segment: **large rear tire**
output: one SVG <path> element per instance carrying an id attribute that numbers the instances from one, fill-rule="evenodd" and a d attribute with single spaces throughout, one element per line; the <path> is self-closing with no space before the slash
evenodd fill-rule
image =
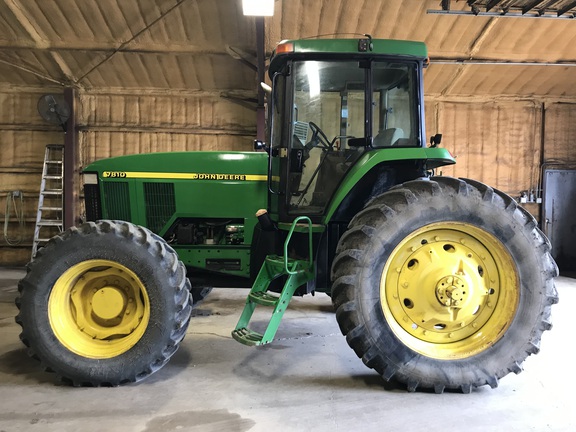
<path id="1" fill-rule="evenodd" d="M 339 325 L 349 344 L 368 367 L 373 368 L 387 380 L 394 379 L 406 385 L 409 392 L 421 388 L 442 392 L 446 389 L 459 389 L 465 392 L 482 385 L 497 386 L 499 379 L 511 372 L 519 373 L 525 357 L 538 352 L 542 332 L 551 328 L 550 308 L 558 300 L 553 280 L 558 271 L 550 253 L 550 243 L 537 227 L 534 219 L 509 196 L 478 182 L 442 177 L 407 182 L 375 198 L 352 221 L 340 241 L 332 269 L 332 295 Z"/>
<path id="2" fill-rule="evenodd" d="M 189 284 L 184 267 L 171 247 L 162 239 L 145 228 L 121 221 L 99 221 L 72 228 L 51 240 L 28 266 L 28 273 L 19 283 L 19 296 L 16 302 L 20 310 L 16 320 L 22 327 L 21 339 L 29 349 L 29 355 L 39 359 L 46 370 L 55 372 L 60 379 L 76 386 L 110 386 L 139 381 L 161 368 L 176 351 L 186 332 L 192 307 Z"/>

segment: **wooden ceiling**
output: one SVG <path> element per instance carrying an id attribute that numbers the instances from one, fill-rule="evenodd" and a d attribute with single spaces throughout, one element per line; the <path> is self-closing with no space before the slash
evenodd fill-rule
<path id="1" fill-rule="evenodd" d="M 255 70 L 230 55 L 231 49 L 250 61 L 255 56 L 256 40 L 255 18 L 242 16 L 241 0 L 0 0 L 0 88 L 26 88 L 72 86 L 91 92 L 109 92 L 114 89 L 159 92 L 242 92 L 255 95 L 257 82 Z M 570 18 L 575 7 L 562 14 L 563 19 L 547 18 L 573 4 L 567 0 L 540 2 L 529 0 L 520 1 L 394 0 L 276 0 L 275 15 L 265 20 L 267 54 L 282 39 L 338 34 L 353 37 L 360 33 L 369 33 L 372 37 L 417 40 L 427 42 L 432 62 L 426 73 L 426 91 L 429 95 L 446 98 L 457 96 L 490 97 L 498 96 L 525 97 L 537 96 L 562 100 L 576 100 L 576 20 Z M 534 5 L 526 14 L 536 14 L 536 10 L 545 10 L 540 18 L 509 18 L 502 14 L 521 14 L 520 5 Z"/>

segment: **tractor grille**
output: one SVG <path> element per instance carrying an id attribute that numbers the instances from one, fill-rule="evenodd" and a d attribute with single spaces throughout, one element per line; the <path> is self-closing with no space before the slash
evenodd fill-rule
<path id="1" fill-rule="evenodd" d="M 144 183 L 145 204 L 147 227 L 156 233 L 159 233 L 174 213 L 176 209 L 175 202 L 174 187 L 173 183 Z"/>
<path id="2" fill-rule="evenodd" d="M 129 186 L 127 182 L 106 182 L 103 184 L 104 196 L 104 202 L 106 206 L 107 214 L 107 218 L 115 220 L 131 221 Z"/>
<path id="3" fill-rule="evenodd" d="M 102 218 L 101 212 L 100 201 L 100 196 L 99 189 L 97 184 L 85 184 L 84 187 L 85 204 L 86 218 L 87 221 L 94 221 L 98 220 Z"/>

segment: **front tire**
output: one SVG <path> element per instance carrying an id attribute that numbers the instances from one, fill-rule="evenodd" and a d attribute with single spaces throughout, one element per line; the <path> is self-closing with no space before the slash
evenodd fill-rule
<path id="1" fill-rule="evenodd" d="M 192 286 L 191 289 L 191 294 L 193 301 L 194 307 L 195 307 L 204 301 L 208 295 L 212 292 L 213 288 L 212 286 L 206 286 L 200 285 L 198 286 Z"/>
<path id="2" fill-rule="evenodd" d="M 550 244 L 537 227 L 535 220 L 510 197 L 481 183 L 442 177 L 405 183 L 375 198 L 352 221 L 340 241 L 332 269 L 333 288 L 332 295 L 340 327 L 350 345 L 367 366 L 373 368 L 387 380 L 393 379 L 406 384 L 409 391 L 424 388 L 441 392 L 445 389 L 459 389 L 465 392 L 486 384 L 496 388 L 499 379 L 511 372 L 520 373 L 523 360 L 529 355 L 538 352 L 542 332 L 551 328 L 550 307 L 558 301 L 553 279 L 557 274 L 557 268 L 550 254 Z"/>
<path id="3" fill-rule="evenodd" d="M 56 373 L 60 379 L 73 385 L 110 386 L 139 381 L 161 368 L 176 351 L 186 332 L 192 307 L 189 284 L 184 267 L 173 250 L 165 241 L 145 228 L 121 221 L 99 221 L 72 228 L 52 239 L 28 266 L 28 273 L 19 283 L 19 296 L 16 302 L 20 310 L 16 320 L 22 327 L 21 339 L 28 348 L 29 354 L 41 361 L 45 369 Z"/>

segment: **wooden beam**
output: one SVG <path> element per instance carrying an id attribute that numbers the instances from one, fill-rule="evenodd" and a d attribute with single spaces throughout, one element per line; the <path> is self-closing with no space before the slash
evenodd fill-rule
<path id="1" fill-rule="evenodd" d="M 21 71 L 34 75 L 47 81 L 61 85 L 65 84 L 41 72 L 39 72 L 29 68 L 16 63 L 0 59 L 0 63 L 13 67 Z"/>
<path id="2" fill-rule="evenodd" d="M 576 7 L 576 1 L 571 1 L 573 2 L 570 2 L 565 5 L 562 8 L 558 10 L 557 15 L 558 16 L 560 16 L 564 14 L 570 10 Z"/>
<path id="3" fill-rule="evenodd" d="M 489 11 L 503 2 L 503 0 L 489 0 L 486 5 L 486 12 L 488 12 Z"/>
<path id="4" fill-rule="evenodd" d="M 66 123 L 66 130 L 64 140 L 64 168 L 63 176 L 64 188 L 63 203 L 64 229 L 67 229 L 79 223 L 78 213 L 79 205 L 79 200 L 77 191 L 79 186 L 78 147 L 78 134 L 76 122 L 76 93 L 75 89 L 69 87 L 64 89 L 64 98 L 70 109 L 70 115 Z"/>
<path id="5" fill-rule="evenodd" d="M 76 128 L 78 132 L 97 132 L 120 133 L 143 133 L 150 134 L 154 133 L 178 135 L 214 135 L 237 136 L 253 136 L 255 132 L 255 128 L 248 128 L 244 129 L 236 128 L 235 129 L 229 128 L 189 127 L 169 127 L 147 126 L 115 126 L 93 125 L 80 125 Z M 255 106 L 253 103 L 250 108 L 254 110 Z M 232 101 L 238 103 L 238 101 Z"/>
<path id="6" fill-rule="evenodd" d="M 146 43 L 132 43 L 128 45 L 124 45 L 113 42 L 59 41 L 51 41 L 47 43 L 34 43 L 33 41 L 21 39 L 23 40 L 0 40 L 0 50 L 5 50 L 13 52 L 15 50 L 24 50 L 28 51 L 33 50 L 65 52 L 75 53 L 78 52 L 109 53 L 117 51 L 127 53 L 175 54 L 198 55 L 225 55 L 228 53 L 220 47 L 202 46 L 178 44 Z"/>
<path id="7" fill-rule="evenodd" d="M 536 9 L 538 14 L 541 15 L 545 14 L 547 9 L 549 8 L 560 1 L 561 0 L 548 0 L 548 1 L 544 3 Z"/>
<path id="8" fill-rule="evenodd" d="M 100 67 L 107 62 L 118 53 L 122 51 L 124 47 L 127 47 L 130 43 L 136 39 L 142 34 L 147 31 L 188 0 L 178 0 L 175 4 L 150 23 L 143 28 L 137 32 L 127 41 L 123 43 L 115 50 L 81 76 L 76 82 L 78 83 Z"/>
<path id="9" fill-rule="evenodd" d="M 543 0 L 533 0 L 529 2 L 522 8 L 522 14 L 526 14 L 527 13 L 531 10 L 535 8 L 539 5 L 545 1 Z"/>
<path id="10" fill-rule="evenodd" d="M 62 132 L 62 128 L 58 126 L 54 125 L 47 124 L 19 124 L 9 123 L 11 124 L 0 123 L 0 129 L 2 132 L 11 131 L 16 131 L 18 132 L 23 131 L 46 132 Z"/>
<path id="11" fill-rule="evenodd" d="M 47 43 L 47 38 L 36 30 L 37 27 L 30 20 L 28 16 L 24 11 L 19 1 L 17 0 L 4 0 L 6 5 L 21 26 L 26 32 L 37 47 L 41 48 L 45 48 Z M 55 63 L 65 77 L 66 76 L 72 82 L 74 79 L 70 69 L 66 63 L 58 53 L 49 50 L 51 56 Z"/>
<path id="12" fill-rule="evenodd" d="M 226 48 L 227 53 L 235 60 L 240 62 L 251 69 L 257 73 L 258 67 L 253 60 L 254 56 L 246 52 L 240 48 L 227 45 Z"/>

